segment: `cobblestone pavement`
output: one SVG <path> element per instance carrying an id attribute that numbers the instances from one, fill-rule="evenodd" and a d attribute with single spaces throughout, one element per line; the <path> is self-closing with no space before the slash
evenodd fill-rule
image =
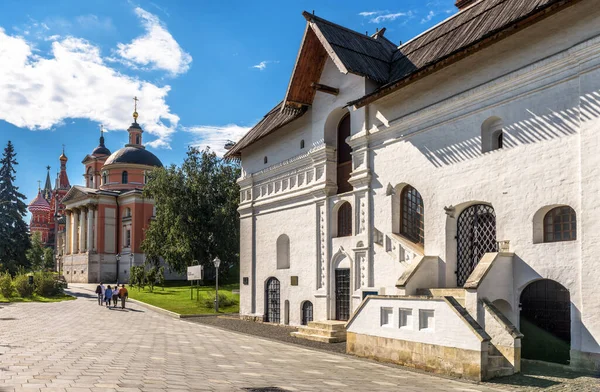
<path id="1" fill-rule="evenodd" d="M 388 391 L 400 388 L 404 391 L 461 391 L 465 392 L 515 390 L 512 386 L 466 383 L 405 370 L 347 356 L 322 352 L 236 333 L 173 318 L 133 305 L 127 310 L 110 310 L 97 305 L 94 293 L 76 288 L 71 291 L 79 297 L 76 301 L 46 304 L 36 303 L 23 303 L 0 306 L 0 391 L 184 391 L 188 390 L 213 391 L 275 390 L 306 391 Z"/>

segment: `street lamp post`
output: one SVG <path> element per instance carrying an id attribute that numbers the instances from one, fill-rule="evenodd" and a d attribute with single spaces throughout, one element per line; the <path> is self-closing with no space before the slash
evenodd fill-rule
<path id="1" fill-rule="evenodd" d="M 221 261 L 217 256 L 213 261 L 213 263 L 216 269 L 216 289 L 215 308 L 215 312 L 219 313 L 218 312 L 219 310 L 219 306 L 218 287 L 218 274 L 219 268 Z"/>
<path id="2" fill-rule="evenodd" d="M 116 256 L 116 278 L 118 282 L 119 273 L 120 263 L 121 256 L 120 253 L 117 253 Z"/>

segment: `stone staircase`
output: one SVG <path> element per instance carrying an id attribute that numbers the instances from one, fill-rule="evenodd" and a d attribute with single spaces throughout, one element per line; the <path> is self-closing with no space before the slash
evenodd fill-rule
<path id="1" fill-rule="evenodd" d="M 487 379 L 492 379 L 492 378 L 508 376 L 514 374 L 514 369 L 510 363 L 490 341 L 488 348 L 488 365 L 486 370 L 487 374 Z"/>
<path id="2" fill-rule="evenodd" d="M 465 305 L 465 290 L 462 288 L 419 288 L 416 292 L 417 295 L 425 296 L 442 297 L 448 297 L 446 296 L 454 297 L 459 304 L 464 307 Z"/>
<path id="3" fill-rule="evenodd" d="M 337 343 L 346 341 L 346 321 L 327 320 L 325 321 L 315 321 L 309 322 L 307 326 L 303 326 L 299 327 L 297 332 L 292 332 L 291 335 L 295 337 L 325 343 Z"/>

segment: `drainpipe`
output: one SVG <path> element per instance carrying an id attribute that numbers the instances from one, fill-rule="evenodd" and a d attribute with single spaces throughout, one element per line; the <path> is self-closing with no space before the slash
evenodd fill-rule
<path id="1" fill-rule="evenodd" d="M 115 198 L 117 208 L 116 209 L 116 217 L 115 228 L 116 228 L 115 232 L 116 240 L 115 245 L 116 243 L 117 253 L 115 254 L 120 254 L 119 245 L 119 236 L 120 226 L 118 220 L 121 216 L 120 211 L 120 207 L 118 199 L 118 195 Z M 119 281 L 119 269 L 120 267 L 119 258 L 116 258 L 116 280 Z"/>

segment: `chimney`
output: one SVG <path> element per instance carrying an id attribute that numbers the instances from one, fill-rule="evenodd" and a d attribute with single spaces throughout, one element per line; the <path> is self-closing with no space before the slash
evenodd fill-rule
<path id="1" fill-rule="evenodd" d="M 479 0 L 456 0 L 455 6 L 461 11 L 478 1 Z"/>

